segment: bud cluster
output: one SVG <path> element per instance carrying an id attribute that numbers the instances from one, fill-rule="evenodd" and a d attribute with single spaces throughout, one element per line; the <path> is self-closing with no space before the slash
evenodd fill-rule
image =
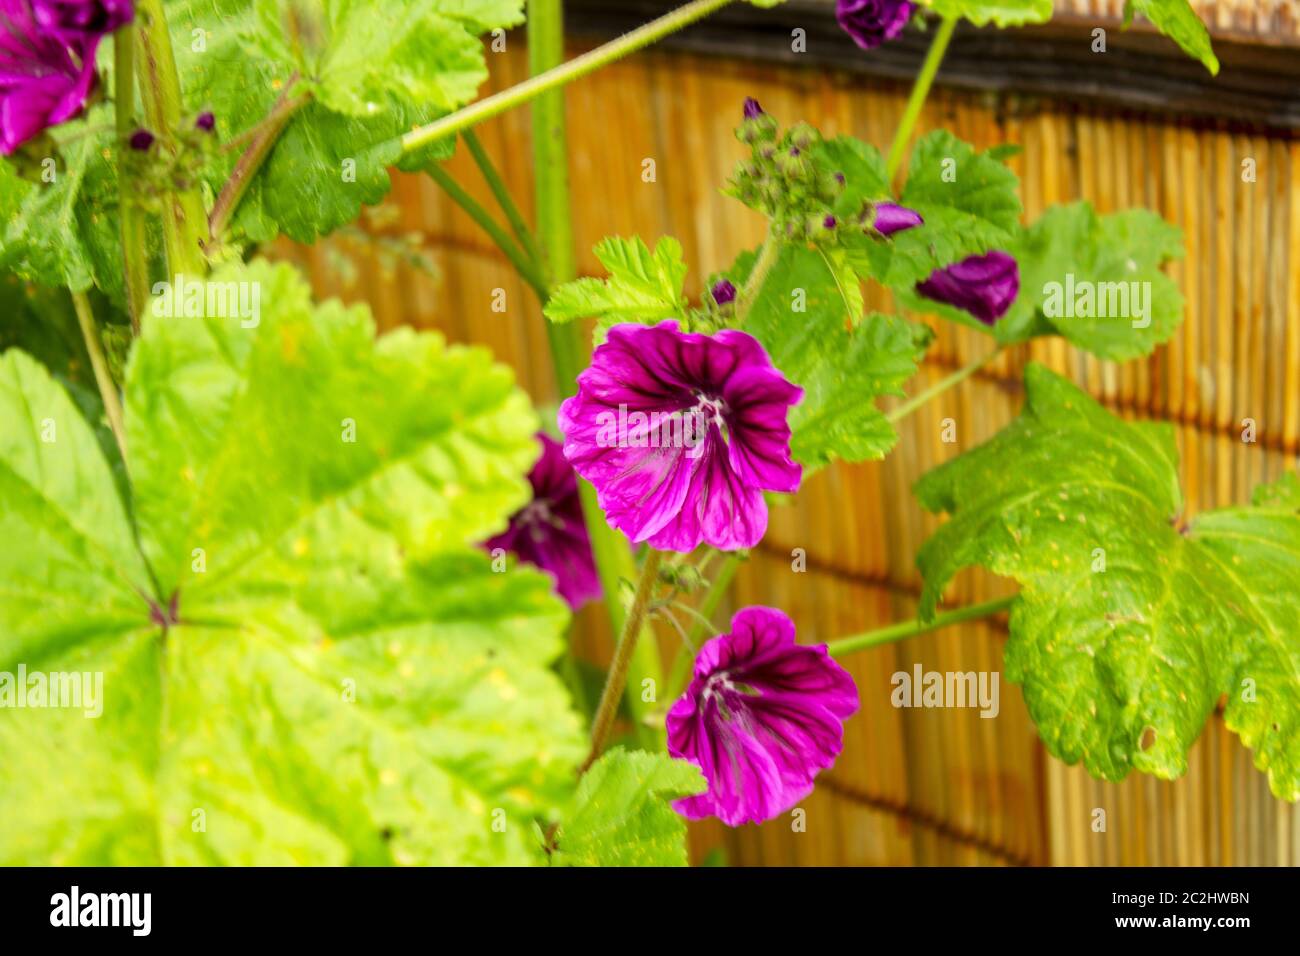
<path id="1" fill-rule="evenodd" d="M 750 147 L 750 156 L 740 161 L 728 184 L 727 193 L 766 215 L 772 223 L 776 235 L 793 242 L 804 241 L 828 245 L 838 244 L 845 229 L 871 233 L 874 221 L 874 209 L 869 202 L 847 219 L 835 210 L 846 186 L 844 173 L 828 168 L 819 159 L 820 132 L 808 123 L 800 122 L 781 133 L 776 121 L 751 98 L 745 101 L 743 120 L 736 130 L 737 140 Z"/>
<path id="2" fill-rule="evenodd" d="M 122 144 L 123 170 L 134 179 L 134 198 L 147 209 L 155 210 L 160 207 L 164 196 L 170 192 L 187 190 L 196 184 L 217 147 L 214 115 L 210 112 L 203 112 L 175 132 L 170 143 L 161 140 L 151 131 L 142 127 L 127 135 Z"/>

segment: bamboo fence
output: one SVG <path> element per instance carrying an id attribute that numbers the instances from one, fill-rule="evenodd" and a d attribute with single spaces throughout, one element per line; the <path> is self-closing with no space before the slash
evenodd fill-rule
<path id="1" fill-rule="evenodd" d="M 737 578 L 729 603 L 779 605 L 796 620 L 802 642 L 820 642 L 914 615 L 920 581 L 912 558 L 937 521 L 916 505 L 910 486 L 924 471 L 990 437 L 1019 412 L 1022 366 L 1032 357 L 1068 375 L 1118 414 L 1175 423 L 1189 512 L 1246 501 L 1255 485 L 1293 467 L 1300 438 L 1300 145 L 1284 133 L 1252 134 L 1156 116 L 1117 115 L 1056 101 L 1023 106 L 939 88 L 933 92 L 917 130 L 944 126 L 981 148 L 1008 141 L 1024 148 L 1013 161 L 1029 219 L 1051 204 L 1087 197 L 1101 213 L 1144 204 L 1185 230 L 1186 257 L 1168 269 L 1186 296 L 1185 322 L 1173 341 L 1149 358 L 1120 365 L 1090 359 L 1055 338 L 1015 349 L 904 421 L 897 448 L 882 462 L 830 467 L 807 482 L 791 506 L 775 509 L 768 535 Z M 1135 773 L 1121 784 L 1101 783 L 1045 754 L 1016 688 L 1004 682 L 998 719 L 981 719 L 977 710 L 894 709 L 889 675 L 920 662 L 927 670 L 1000 671 L 1006 623 L 995 620 L 959 626 L 846 659 L 861 692 L 862 709 L 847 725 L 844 753 L 806 801 L 802 833 L 786 818 L 733 830 L 708 822 L 692 826 L 692 854 L 737 865 L 978 864 L 1292 865 L 1300 861 L 1300 823 L 1293 807 L 1273 799 L 1249 755 L 1215 714 L 1192 752 L 1187 776 L 1169 783 Z M 806 118 L 829 134 L 850 133 L 887 148 L 908 87 L 806 67 L 781 67 L 656 50 L 638 55 L 568 89 L 571 172 L 582 270 L 600 273 L 589 247 L 606 234 L 679 237 L 692 270 L 688 293 L 762 237 L 761 219 L 718 191 L 741 152 L 731 133 L 744 97 L 752 95 L 784 123 Z M 381 231 L 416 234 L 435 268 L 394 267 L 373 243 L 335 240 L 310 249 L 280 248 L 311 271 L 321 293 L 370 302 L 383 329 L 407 323 L 491 347 L 544 409 L 556 396 L 539 305 L 499 253 L 426 177 L 395 176 L 395 223 Z M 531 145 L 526 109 L 481 126 L 480 136 L 529 215 Z M 990 349 L 987 337 L 933 319 L 938 336 L 912 392 Z M 1265 3 L 1225 27 L 1297 32 L 1294 5 Z M 507 53 L 490 56 L 492 90 L 523 80 L 527 67 L 522 36 L 510 34 Z M 954 605 L 1008 593 L 1008 583 L 967 572 L 947 594 Z M 606 661 L 611 641 L 599 608 L 578 615 L 583 653 Z M 487 206 L 491 199 L 463 148 L 448 168 Z M 1257 182 L 1242 182 L 1241 165 L 1249 157 L 1256 162 Z M 941 442 L 942 422 L 956 422 L 958 442 Z M 807 552 L 807 572 L 791 570 L 794 548 Z M 1257 443 L 1240 438 L 1245 418 L 1257 422 Z M 506 292 L 506 312 L 492 311 L 495 289 Z M 642 181 L 645 159 L 655 160 L 655 182 Z M 1106 811 L 1106 831 L 1094 831 L 1095 809 Z M 340 255 L 356 261 L 354 274 L 338 269 Z"/>

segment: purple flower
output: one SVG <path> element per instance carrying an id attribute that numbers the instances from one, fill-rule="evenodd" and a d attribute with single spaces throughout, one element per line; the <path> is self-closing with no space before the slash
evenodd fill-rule
<path id="1" fill-rule="evenodd" d="M 850 675 L 829 657 L 825 646 L 797 646 L 793 622 L 781 611 L 765 607 L 746 607 L 733 616 L 730 632 L 711 639 L 699 651 L 689 689 L 673 706 L 666 717 L 669 753 L 699 766 L 709 783 L 706 793 L 676 801 L 674 808 L 691 820 L 714 815 L 730 826 L 766 821 L 791 808 L 812 791 L 815 774 L 830 767 L 842 749 L 843 721 L 859 709 L 857 689 Z"/>
<path id="2" fill-rule="evenodd" d="M 734 285 L 730 281 L 723 279 L 714 284 L 711 290 L 712 297 L 717 305 L 722 306 L 733 302 L 736 296 L 737 291 Z"/>
<path id="3" fill-rule="evenodd" d="M 215 115 L 210 111 L 205 111 L 196 118 L 195 125 L 199 130 L 206 132 L 212 132 L 215 128 Z"/>
<path id="4" fill-rule="evenodd" d="M 96 82 L 95 55 L 101 37 L 131 19 L 133 9 L 129 0 L 98 0 L 94 3 L 65 0 L 0 0 L 0 153 L 8 155 L 49 127 L 65 122 L 80 113 Z"/>
<path id="5" fill-rule="evenodd" d="M 600 597 L 601 589 L 582 512 L 577 483 L 573 469 L 565 459 L 560 444 L 545 434 L 539 433 L 543 453 L 528 475 L 534 494 L 533 500 L 512 516 L 506 530 L 485 543 L 487 549 L 501 548 L 514 553 L 522 560 L 545 571 L 555 579 L 557 592 L 575 610 L 587 601 Z"/>
<path id="6" fill-rule="evenodd" d="M 795 492 L 801 480 L 801 467 L 790 459 L 787 409 L 801 399 L 804 391 L 786 380 L 754 337 L 732 328 L 709 335 L 680 332 L 673 319 L 653 326 L 626 324 L 613 327 L 578 380 L 578 393 L 560 406 L 559 423 L 565 438 L 564 453 L 579 473 L 594 484 L 609 523 L 638 543 L 647 541 L 656 549 L 689 552 L 703 541 L 722 550 L 750 549 L 766 531 L 767 509 L 762 491 Z"/>
<path id="7" fill-rule="evenodd" d="M 117 29 L 133 19 L 133 0 L 29 0 L 35 20 L 42 30 L 47 31 L 67 44 L 71 45 L 85 38 L 98 38 Z"/>
<path id="8" fill-rule="evenodd" d="M 754 119 L 764 114 L 764 111 L 756 99 L 748 97 L 744 100 L 743 107 L 743 115 L 744 119 Z"/>
<path id="9" fill-rule="evenodd" d="M 1016 298 L 1019 288 L 1019 275 L 1017 262 L 1011 255 L 1000 251 L 993 251 L 983 255 L 974 255 L 947 267 L 937 270 L 916 286 L 916 291 L 925 297 L 965 310 L 986 325 L 993 325 L 1009 308 Z"/>
<path id="10" fill-rule="evenodd" d="M 914 10 L 914 4 L 908 0 L 837 0 L 836 16 L 839 24 L 860 48 L 867 50 L 873 49 L 898 36 L 909 20 Z"/>
<path id="11" fill-rule="evenodd" d="M 875 203 L 875 214 L 874 227 L 876 231 L 885 236 L 923 224 L 923 220 L 919 213 L 906 207 L 890 202 Z"/>

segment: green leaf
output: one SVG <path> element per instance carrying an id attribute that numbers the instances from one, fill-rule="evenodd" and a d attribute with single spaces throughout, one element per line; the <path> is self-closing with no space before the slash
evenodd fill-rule
<path id="1" fill-rule="evenodd" d="M 908 178 L 898 203 L 922 214 L 923 225 L 902 231 L 882 241 L 865 236 L 852 240 L 848 247 L 852 262 L 859 273 L 894 289 L 908 290 L 936 270 L 972 255 L 1006 247 L 1015 238 L 1022 209 L 1018 195 L 1018 178 L 1005 164 L 1006 150 L 979 151 L 945 131 L 935 131 L 922 138 L 916 145 L 908 169 Z"/>
<path id="2" fill-rule="evenodd" d="M 48 171 L 54 181 L 20 179 L 9 160 L 0 161 L 0 212 L 5 224 L 0 236 L 0 269 L 47 286 L 65 286 L 77 292 L 98 287 L 120 304 L 124 301 L 123 273 L 117 205 L 118 190 L 111 108 L 102 106 L 91 109 L 85 118 L 58 127 L 52 132 L 59 151 Z"/>
<path id="3" fill-rule="evenodd" d="M 841 136 L 816 142 L 810 153 L 817 170 L 829 175 L 840 174 L 844 176 L 844 188 L 833 208 L 834 213 L 841 221 L 848 222 L 860 213 L 864 203 L 890 198 L 888 177 L 885 163 L 876 147 L 849 136 Z"/>
<path id="4" fill-rule="evenodd" d="M 362 205 L 380 202 L 391 187 L 387 168 L 415 169 L 449 156 L 455 141 L 442 141 L 404 156 L 399 137 L 472 99 L 486 74 L 479 33 L 519 23 L 522 0 L 400 0 L 397 7 L 375 0 L 297 0 L 291 5 L 251 0 L 168 0 L 167 15 L 187 104 L 214 110 L 223 143 L 253 128 L 267 115 L 296 72 L 301 75 L 291 94 L 312 93 L 313 101 L 295 113 L 248 189 L 233 222 L 235 234 L 254 242 L 268 242 L 281 232 L 304 243 L 357 219 Z M 205 179 L 215 195 L 227 181 L 240 153 L 236 150 L 214 156 Z"/>
<path id="5" fill-rule="evenodd" d="M 872 313 L 856 324 L 850 319 L 861 300 L 850 292 L 846 297 L 828 260 L 811 248 L 786 245 L 758 295 L 743 327 L 763 344 L 776 366 L 791 381 L 805 389 L 803 401 L 790 410 L 792 455 L 810 470 L 835 460 L 858 461 L 883 458 L 897 440 L 897 433 L 873 401 L 878 395 L 902 395 L 902 384 L 914 374 L 931 337 L 930 330 L 897 317 Z M 745 253 L 730 271 L 738 288 L 753 268 L 755 254 Z"/>
<path id="6" fill-rule="evenodd" d="M 248 37 L 269 60 L 294 64 L 303 77 L 309 77 L 322 104 L 337 113 L 363 117 L 376 113 L 389 97 L 433 105 L 446 112 L 473 98 L 488 75 L 475 33 L 495 28 L 513 26 L 523 21 L 520 0 L 388 0 L 382 5 L 364 0 L 254 0 L 257 27 Z"/>
<path id="7" fill-rule="evenodd" d="M 584 775 L 571 804 L 563 816 L 554 863 L 573 866 L 687 866 L 686 830 L 685 821 L 670 808 L 669 801 L 705 792 L 708 784 L 695 765 L 657 753 L 627 751 L 620 747 L 606 752 Z"/>
<path id="8" fill-rule="evenodd" d="M 594 250 L 598 259 L 610 274 L 606 279 L 584 278 L 562 285 L 554 291 L 545 307 L 545 317 L 556 322 L 566 322 L 582 318 L 595 318 L 597 322 L 596 339 L 601 342 L 608 327 L 625 322 L 651 323 L 684 315 L 688 307 L 683 292 L 687 268 L 680 243 L 671 237 L 662 237 L 652 252 L 642 239 L 610 237 L 601 241 Z"/>
<path id="9" fill-rule="evenodd" d="M 1300 611 L 1300 482 L 1292 471 L 1276 484 L 1257 487 L 1251 507 L 1225 509 L 1201 515 L 1191 522 L 1188 537 L 1208 554 L 1225 589 L 1232 595 L 1231 609 L 1245 638 L 1234 649 L 1241 658 L 1224 691 L 1227 695 L 1224 723 L 1254 752 L 1256 767 L 1268 773 L 1272 790 L 1280 799 L 1300 800 L 1300 634 L 1296 634 Z"/>
<path id="10" fill-rule="evenodd" d="M 1256 506 L 1201 514 L 1182 534 L 1176 526 L 1182 507 L 1173 430 L 1168 424 L 1128 423 L 1112 416 L 1082 391 L 1040 365 L 1026 369 L 1027 405 L 1020 418 L 989 442 L 928 473 L 915 488 L 923 506 L 952 516 L 921 548 L 917 562 L 925 578 L 921 615 L 931 617 L 945 585 L 962 566 L 979 565 L 1020 582 L 1005 659 L 1007 678 L 1024 686 L 1026 703 L 1051 753 L 1108 780 L 1120 780 L 1132 767 L 1168 779 L 1186 772 L 1186 754 L 1221 695 L 1228 695 L 1227 723 L 1256 751 L 1256 765 L 1268 770 L 1274 794 L 1290 800 L 1300 796 L 1300 750 L 1297 745 L 1300 648 L 1293 625 L 1300 613 L 1300 524 L 1294 480 L 1258 495 Z"/>
<path id="11" fill-rule="evenodd" d="M 1052 0 L 918 0 L 922 4 L 943 17 L 963 17 L 978 26 L 984 26 L 990 22 L 1002 27 L 1050 21 L 1053 10 Z"/>
<path id="12" fill-rule="evenodd" d="M 498 530 L 530 494 L 523 476 L 536 456 L 534 415 L 510 376 L 481 350 L 446 346 L 438 335 L 401 330 L 378 339 L 366 310 L 310 304 L 305 283 L 286 266 L 224 268 L 210 286 L 261 304 L 227 318 L 148 315 L 129 368 L 125 397 L 136 524 L 129 524 L 91 432 L 59 388 L 24 354 L 10 350 L 0 361 L 0 407 L 11 426 L 0 439 L 1 534 L 24 545 L 0 557 L 0 670 L 103 672 L 102 718 L 67 709 L 0 709 L 0 860 L 9 863 L 521 863 L 537 861 L 531 821 L 554 814 L 572 791 L 572 771 L 583 750 L 578 723 L 549 664 L 561 652 L 567 615 L 544 576 L 521 568 L 499 575 L 473 543 Z M 164 630 L 157 618 L 174 600 L 178 619 Z M 57 424 L 58 442 L 40 440 L 46 418 Z"/>
<path id="13" fill-rule="evenodd" d="M 116 441 L 107 422 L 98 389 L 70 297 L 65 290 L 21 283 L 11 276 L 0 276 L 0 315 L 5 318 L 0 324 L 0 352 L 13 348 L 20 349 L 36 360 L 66 389 L 83 416 L 93 427 L 123 495 L 128 492 L 125 472 Z M 101 338 L 109 339 L 119 327 L 103 325 L 99 329 Z M 102 316 L 108 311 L 104 303 L 96 301 L 94 305 L 96 313 Z M 115 367 L 112 371 L 116 380 L 121 371 Z"/>
<path id="14" fill-rule="evenodd" d="M 1127 0 L 1124 9 L 1124 27 L 1129 26 L 1135 14 L 1140 14 L 1152 22 L 1162 34 L 1174 40 L 1185 53 L 1201 62 L 1213 76 L 1218 74 L 1219 63 L 1213 51 L 1208 30 L 1186 0 Z"/>
<path id="15" fill-rule="evenodd" d="M 1175 283 L 1159 269 L 1164 262 L 1183 255 L 1182 232 L 1149 210 L 1134 209 L 1098 217 L 1086 201 L 1051 208 L 1008 249 L 1020 265 L 1021 291 L 1009 312 L 993 327 L 995 337 L 1004 342 L 1020 342 L 1034 334 L 1059 333 L 1079 347 L 1103 359 L 1122 361 L 1150 354 L 1156 346 L 1172 337 L 1183 317 L 1184 300 Z"/>
<path id="16" fill-rule="evenodd" d="M 1183 319 L 1184 300 L 1176 284 L 1160 270 L 1165 262 L 1183 256 L 1182 232 L 1149 210 L 1135 209 L 1099 216 L 1086 201 L 1052 207 L 1004 247 L 1020 266 L 1020 292 L 1008 312 L 992 327 L 985 325 L 966 312 L 923 297 L 912 290 L 898 290 L 899 301 L 908 309 L 929 313 L 987 332 L 1003 344 L 1014 344 L 1042 335 L 1062 335 L 1078 347 L 1104 359 L 1122 361 L 1150 354 L 1156 346 L 1170 339 Z"/>

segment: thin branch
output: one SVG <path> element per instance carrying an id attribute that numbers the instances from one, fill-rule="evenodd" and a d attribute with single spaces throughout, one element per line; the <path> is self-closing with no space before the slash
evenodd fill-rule
<path id="1" fill-rule="evenodd" d="M 401 139 L 403 151 L 409 152 L 455 134 L 583 77 L 701 19 L 734 1 L 732 0 L 693 0 L 667 14 L 585 54 L 538 74 L 523 82 L 405 134 Z"/>
<path id="2" fill-rule="evenodd" d="M 991 352 L 958 369 L 938 382 L 909 399 L 886 414 L 886 419 L 890 424 L 895 424 L 935 397 L 956 385 L 993 361 L 1002 351 L 1004 347 L 1000 345 Z"/>
<path id="3" fill-rule="evenodd" d="M 593 723 L 590 752 L 579 770 L 579 775 L 585 773 L 600 755 L 608 738 L 626 683 L 629 668 L 654 587 L 658 580 L 658 573 L 662 558 L 662 552 L 650 550 L 644 563 L 632 605 L 625 620 L 622 632 L 618 641 Z"/>
<path id="4" fill-rule="evenodd" d="M 925 623 L 918 619 L 911 619 L 857 635 L 830 642 L 827 646 L 828 652 L 832 657 L 840 657 L 865 649 L 921 635 L 955 624 L 987 617 L 1008 610 L 1017 597 L 1013 596 L 967 606 L 938 614 Z"/>
<path id="5" fill-rule="evenodd" d="M 111 377 L 95 323 L 93 312 L 86 294 L 82 292 L 73 292 L 72 297 L 77 318 L 96 382 L 104 407 L 105 414 L 124 462 L 128 459 L 123 409 L 117 388 Z"/>
<path id="6" fill-rule="evenodd" d="M 517 239 L 530 260 L 540 268 L 542 261 L 541 255 L 533 235 L 497 169 L 476 135 L 472 130 L 467 130 L 461 135 L 464 141 L 502 211 L 506 216 Z"/>
<path id="7" fill-rule="evenodd" d="M 518 273 L 532 288 L 542 303 L 546 302 L 548 295 L 547 285 L 536 264 L 530 261 L 505 231 L 480 204 L 463 189 L 458 182 L 439 165 L 431 164 L 426 171 L 459 207 L 478 224 L 508 258 Z"/>
<path id="8" fill-rule="evenodd" d="M 208 220 L 210 233 L 215 244 L 219 242 L 252 180 L 288 123 L 298 111 L 311 100 L 309 92 L 295 97 L 289 95 L 297 79 L 297 74 L 293 74 L 265 118 L 254 127 L 248 143 L 217 198 Z"/>

